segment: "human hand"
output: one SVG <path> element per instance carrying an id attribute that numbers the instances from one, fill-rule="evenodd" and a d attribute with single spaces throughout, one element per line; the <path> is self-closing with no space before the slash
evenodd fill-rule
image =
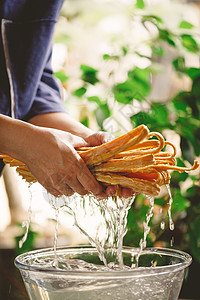
<path id="1" fill-rule="evenodd" d="M 123 198 L 127 198 L 131 197 L 135 195 L 134 191 L 128 188 L 125 188 L 120 186 L 112 185 L 108 185 L 105 190 L 101 194 L 97 195 L 97 197 L 99 200 L 104 199 L 108 197 L 118 196 Z"/>
<path id="2" fill-rule="evenodd" d="M 110 141 L 114 139 L 114 136 L 110 133 L 101 131 L 97 131 L 97 132 L 91 134 L 85 138 L 85 140 L 88 144 L 88 146 L 97 146 Z"/>
<path id="3" fill-rule="evenodd" d="M 91 173 L 82 159 L 74 148 L 86 146 L 87 142 L 82 138 L 66 132 L 54 129 L 33 126 L 35 127 L 32 134 L 27 142 L 28 146 L 24 151 L 23 160 L 26 164 L 31 172 L 45 189 L 53 195 L 58 196 L 63 194 L 68 196 L 76 192 L 82 195 L 92 193 L 95 195 L 101 194 L 102 188 Z"/>
<path id="4" fill-rule="evenodd" d="M 118 195 L 122 197 L 127 198 L 133 196 L 134 192 L 130 189 L 117 186 L 114 186 L 110 185 L 99 195 L 98 196 L 99 199 L 108 197 L 109 196 L 114 196 Z M 88 144 L 88 146 L 97 146 L 110 141 L 114 139 L 114 136 L 107 132 L 99 131 L 97 132 L 92 134 L 88 136 L 85 140 Z"/>

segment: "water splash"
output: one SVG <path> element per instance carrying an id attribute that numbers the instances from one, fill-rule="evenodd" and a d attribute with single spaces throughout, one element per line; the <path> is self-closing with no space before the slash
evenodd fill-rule
<path id="1" fill-rule="evenodd" d="M 54 247 L 53 245 L 54 251 L 54 258 L 53 265 L 56 269 L 58 267 L 58 263 L 57 250 L 56 252 L 57 248 L 58 233 L 59 219 L 59 209 L 55 209 L 55 220 L 56 222 L 54 234 Z"/>
<path id="2" fill-rule="evenodd" d="M 32 213 L 32 202 L 33 196 L 32 198 L 32 193 L 31 189 L 32 183 L 29 183 L 28 185 L 28 189 L 30 196 L 30 201 L 28 211 L 28 218 L 27 220 L 22 222 L 22 227 L 25 228 L 25 232 L 23 236 L 19 242 L 19 248 L 22 248 L 23 245 L 27 239 L 30 225 L 31 221 Z"/>
<path id="3" fill-rule="evenodd" d="M 146 215 L 146 222 L 144 222 L 144 234 L 143 239 L 140 240 L 140 248 L 141 252 L 145 247 L 146 249 L 147 241 L 147 235 L 149 234 L 150 230 L 150 228 L 149 223 L 153 215 L 154 203 L 154 197 L 149 197 L 149 202 L 150 204 L 149 209 Z"/>
<path id="4" fill-rule="evenodd" d="M 169 196 L 169 203 L 168 210 L 169 222 L 169 226 L 170 230 L 172 230 L 173 232 L 174 228 L 174 223 L 172 218 L 172 214 L 171 213 L 173 200 L 171 192 L 170 187 L 171 186 L 167 185 L 166 186 Z"/>
<path id="5" fill-rule="evenodd" d="M 161 229 L 164 230 L 165 228 L 165 222 L 163 220 L 160 224 Z"/>
<path id="6" fill-rule="evenodd" d="M 78 228 L 81 233 L 87 237 L 91 245 L 97 249 L 100 258 L 104 265 L 112 268 L 116 265 L 123 267 L 123 258 L 122 253 L 123 239 L 127 231 L 126 224 L 127 226 L 127 214 L 135 198 L 135 196 L 128 198 L 123 198 L 116 196 L 107 198 L 100 201 L 95 198 L 97 197 L 90 195 L 80 196 L 78 193 L 68 197 L 63 195 L 59 197 L 55 197 L 47 192 L 45 197 L 48 202 L 55 211 L 56 221 L 54 240 L 54 248 L 55 258 L 53 263 L 56 268 L 58 265 L 58 259 L 56 251 L 57 245 L 58 232 L 59 214 L 61 210 L 68 213 L 73 216 L 74 221 L 74 225 Z M 144 235 L 140 242 L 140 249 L 135 258 L 133 258 L 133 265 L 137 266 L 140 254 L 147 245 L 147 237 L 150 231 L 149 223 L 153 215 L 154 203 L 154 197 L 146 196 L 149 200 L 149 209 L 146 215 L 146 220 L 144 223 Z M 169 186 L 167 184 L 167 188 L 169 195 L 169 205 L 168 209 L 169 221 L 169 226 L 171 230 L 175 229 L 171 214 L 171 208 L 173 200 Z M 29 185 L 29 189 L 31 196 L 29 211 L 29 217 L 26 223 L 26 231 L 24 236 L 20 242 L 20 246 L 22 246 L 27 237 L 31 218 L 32 211 L 31 209 L 32 195 Z M 165 229 L 165 222 L 161 222 L 161 229 Z M 93 219 L 92 223 L 90 219 Z M 93 227 L 93 233 L 91 230 Z"/>
<path id="7" fill-rule="evenodd" d="M 95 196 L 91 195 L 82 196 L 75 194 L 69 197 L 63 196 L 57 198 L 49 194 L 48 197 L 48 201 L 54 210 L 62 210 L 71 214 L 74 220 L 74 224 L 79 230 L 83 234 L 87 237 L 91 245 L 97 249 L 100 258 L 105 266 L 116 264 L 123 267 L 122 247 L 123 245 L 123 239 L 127 231 L 126 227 L 128 210 L 129 210 L 135 198 L 136 197 L 125 198 L 121 198 L 117 196 L 108 198 L 98 201 Z"/>

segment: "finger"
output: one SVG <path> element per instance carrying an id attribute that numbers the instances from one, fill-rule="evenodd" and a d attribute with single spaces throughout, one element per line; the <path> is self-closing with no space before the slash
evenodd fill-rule
<path id="1" fill-rule="evenodd" d="M 46 187 L 44 188 L 48 191 L 47 192 L 56 197 L 57 197 L 61 196 L 61 192 L 56 189 L 55 189 L 51 187 Z"/>
<path id="2" fill-rule="evenodd" d="M 107 187 L 105 192 L 107 196 L 117 196 L 121 197 L 119 196 L 126 198 L 133 196 L 134 192 L 130 189 L 128 188 L 124 188 L 117 186 L 111 185 Z"/>
<path id="3" fill-rule="evenodd" d="M 61 188 L 60 191 L 62 195 L 70 196 L 74 194 L 74 190 L 70 188 L 67 184 L 64 183 Z"/>
<path id="4" fill-rule="evenodd" d="M 74 192 L 75 192 L 81 195 L 84 195 L 88 193 L 82 185 L 78 180 L 76 175 L 73 170 L 71 170 L 71 174 L 63 175 L 57 175 L 56 181 L 57 183 L 56 185 L 59 191 L 63 194 L 68 196 L 74 194 Z"/>
<path id="5" fill-rule="evenodd" d="M 73 135 L 73 139 L 70 140 L 70 144 L 75 148 L 84 147 L 88 145 L 86 141 L 82 138 L 77 136 L 75 136 L 75 139 Z"/>
<path id="6" fill-rule="evenodd" d="M 55 196 L 56 197 L 58 197 L 62 195 L 70 196 L 74 194 L 74 192 L 63 180 L 59 180 L 60 177 L 58 176 L 52 176 L 48 178 L 48 182 L 47 180 L 43 185 L 49 193 Z"/>
<path id="7" fill-rule="evenodd" d="M 110 141 L 114 139 L 115 138 L 111 133 L 107 132 L 100 132 L 101 136 L 102 135 L 101 139 L 102 143 L 105 143 Z"/>
<path id="8" fill-rule="evenodd" d="M 85 195 L 88 194 L 89 191 L 88 191 L 82 186 L 78 180 L 73 180 L 73 182 L 68 182 L 69 186 L 70 184 L 71 191 L 72 189 L 74 193 L 75 192 L 81 195 Z"/>
<path id="9" fill-rule="evenodd" d="M 126 188 L 122 188 L 121 195 L 122 193 L 122 197 L 126 198 L 130 198 L 129 197 L 133 196 L 134 192 L 130 189 Z"/>
<path id="10" fill-rule="evenodd" d="M 106 190 L 106 194 L 109 196 L 117 196 L 121 197 L 121 187 L 118 185 L 111 185 L 109 186 L 108 186 Z"/>
<path id="11" fill-rule="evenodd" d="M 89 146 L 97 146 L 110 141 L 114 139 L 114 136 L 111 134 L 107 132 L 99 131 L 91 135 L 87 138 L 86 137 L 86 141 L 87 141 Z"/>
<path id="12" fill-rule="evenodd" d="M 115 196 L 116 194 L 116 187 L 113 185 L 111 185 L 107 187 L 105 191 L 106 195 L 109 196 Z"/>
<path id="13" fill-rule="evenodd" d="M 96 195 L 94 196 L 98 199 L 97 200 L 101 201 L 99 200 L 107 199 L 108 198 L 108 194 L 107 196 L 105 192 L 100 193 L 102 194 Z"/>
<path id="14" fill-rule="evenodd" d="M 97 181 L 87 167 L 84 162 L 81 158 L 80 156 L 79 159 L 79 172 L 77 176 L 77 178 L 80 183 L 84 188 L 87 191 L 94 194 L 94 195 L 98 195 L 102 193 L 102 187 Z"/>

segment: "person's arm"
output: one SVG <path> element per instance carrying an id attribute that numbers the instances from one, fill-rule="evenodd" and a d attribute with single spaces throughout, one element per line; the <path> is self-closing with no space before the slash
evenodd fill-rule
<path id="1" fill-rule="evenodd" d="M 96 132 L 93 131 L 71 117 L 69 114 L 61 112 L 56 112 L 58 113 L 41 114 L 34 117 L 29 120 L 30 123 L 35 125 L 40 126 L 62 130 L 83 138 L 90 146 L 94 146 L 99 145 L 113 139 L 113 136 L 107 132 L 98 131 Z"/>
<path id="2" fill-rule="evenodd" d="M 70 195 L 76 192 L 83 195 L 89 193 L 89 192 L 97 195 L 101 194 L 102 188 L 98 182 L 95 179 L 83 161 L 74 148 L 87 145 L 86 141 L 82 138 L 65 131 L 49 128 L 40 127 L 21 121 L 12 119 L 6 116 L 0 115 L 0 152 L 10 155 L 15 158 L 22 161 L 27 165 L 31 172 L 42 185 L 52 194 L 56 196 L 64 194 L 66 195 Z"/>
<path id="3" fill-rule="evenodd" d="M 30 123 L 35 125 L 45 127 L 57 129 L 69 132 L 73 134 L 81 137 L 85 139 L 85 138 L 93 133 L 93 131 L 71 117 L 68 113 L 60 112 L 56 112 L 54 113 L 38 114 L 38 115 L 34 117 L 29 120 Z"/>

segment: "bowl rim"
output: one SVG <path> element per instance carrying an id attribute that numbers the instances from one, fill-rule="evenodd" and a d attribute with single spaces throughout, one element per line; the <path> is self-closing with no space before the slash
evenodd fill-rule
<path id="1" fill-rule="evenodd" d="M 37 272 L 46 274 L 48 273 L 55 276 L 55 274 L 60 275 L 73 277 L 72 276 L 78 277 L 91 278 L 101 278 L 105 279 L 105 277 L 114 278 L 121 278 L 142 277 L 158 275 L 176 272 L 185 269 L 192 263 L 192 259 L 191 255 L 187 253 L 180 250 L 169 248 L 151 247 L 153 248 L 146 248 L 141 252 L 144 254 L 153 253 L 153 254 L 173 256 L 182 259 L 182 262 L 176 263 L 171 265 L 163 266 L 142 267 L 134 268 L 128 270 L 124 270 L 89 271 L 76 271 L 47 268 L 46 267 L 34 266 L 28 265 L 24 260 L 29 258 L 30 260 L 34 256 L 45 256 L 45 253 L 48 253 L 54 256 L 54 248 L 44 248 L 26 252 L 17 256 L 14 261 L 15 266 L 22 272 L 23 271 Z M 74 246 L 58 247 L 56 250 L 57 255 L 64 251 L 69 253 L 73 251 L 80 252 L 82 251 L 87 252 L 97 252 L 95 247 L 88 245 L 77 245 L 79 246 Z M 121 251 L 131 253 L 131 252 L 138 253 L 140 250 L 140 248 L 129 247 L 124 245 Z M 144 267 L 146 272 L 144 273 Z"/>

